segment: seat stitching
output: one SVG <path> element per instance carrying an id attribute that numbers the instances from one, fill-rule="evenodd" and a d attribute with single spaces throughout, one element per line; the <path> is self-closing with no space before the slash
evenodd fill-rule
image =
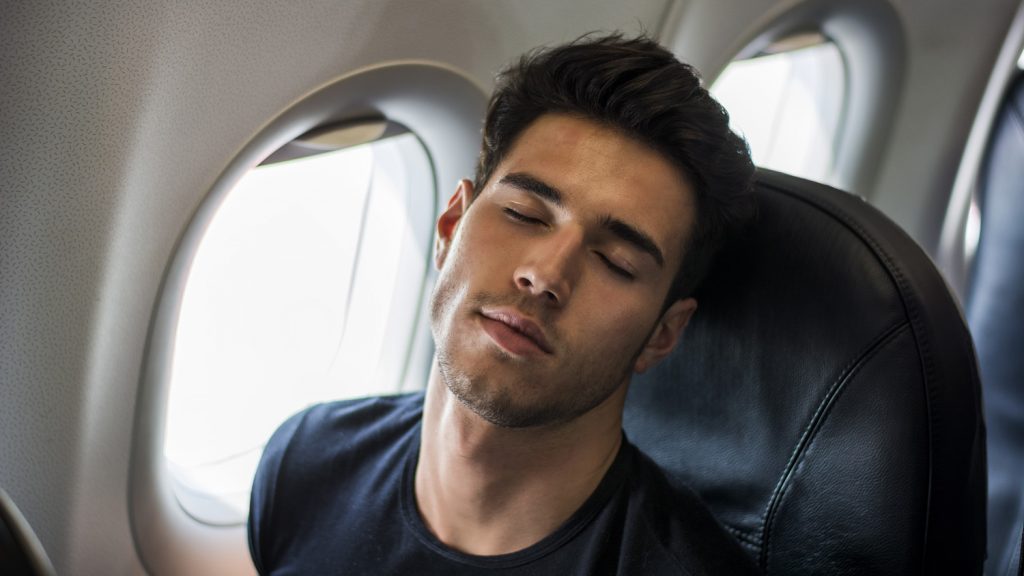
<path id="1" fill-rule="evenodd" d="M 760 551 L 761 545 L 760 539 L 757 535 L 751 534 L 739 528 L 723 523 L 722 526 L 735 537 L 743 542 L 757 547 L 758 551 Z"/>
<path id="2" fill-rule="evenodd" d="M 789 481 L 794 474 L 797 465 L 838 398 L 845 386 L 867 361 L 881 350 L 890 342 L 909 328 L 909 322 L 902 320 L 885 329 L 846 364 L 830 387 L 803 431 L 777 483 L 761 520 L 761 529 L 764 541 L 761 556 L 761 567 L 767 572 L 771 548 L 772 524 L 782 499 L 789 487 Z"/>
<path id="3" fill-rule="evenodd" d="M 935 430 L 943 428 L 932 408 L 936 400 L 933 385 L 935 381 L 935 367 L 928 340 L 925 336 L 921 322 L 920 302 L 916 294 L 909 286 L 902 268 L 896 265 L 888 250 L 884 250 L 874 235 L 870 233 L 843 208 L 827 199 L 809 196 L 799 192 L 786 189 L 774 184 L 762 182 L 763 185 L 789 197 L 807 204 L 839 220 L 857 234 L 859 238 L 870 246 L 875 256 L 881 260 L 885 268 L 892 276 L 900 298 L 909 320 L 913 336 L 919 350 L 920 364 L 924 381 L 923 387 L 926 398 L 925 409 L 929 426 L 927 437 L 928 471 L 927 485 L 925 489 L 927 505 L 923 529 L 923 541 L 928 542 L 934 482 L 933 478 L 934 440 Z M 980 395 L 974 394 L 972 400 L 974 404 L 973 414 L 981 415 Z M 978 390 L 976 366 L 972 372 L 974 389 Z M 927 546 L 925 546 L 921 560 L 923 566 L 927 553 Z M 974 353 L 969 355 L 969 362 L 975 367 Z"/>

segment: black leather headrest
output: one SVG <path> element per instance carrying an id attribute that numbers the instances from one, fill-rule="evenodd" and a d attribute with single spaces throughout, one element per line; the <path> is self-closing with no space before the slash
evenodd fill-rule
<path id="1" fill-rule="evenodd" d="M 629 438 L 662 465 L 673 479 L 695 489 L 768 574 L 979 574 L 985 543 L 985 457 L 979 386 L 971 340 L 958 307 L 928 257 L 903 231 L 862 199 L 825 186 L 777 173 L 760 170 L 756 190 L 759 214 L 756 223 L 720 256 L 698 296 L 698 310 L 673 356 L 632 383 L 624 424 Z"/>

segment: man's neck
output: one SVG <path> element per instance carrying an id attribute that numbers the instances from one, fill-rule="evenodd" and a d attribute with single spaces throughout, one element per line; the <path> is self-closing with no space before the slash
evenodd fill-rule
<path id="1" fill-rule="evenodd" d="M 448 389 L 435 364 L 431 375 L 424 407 L 420 455 L 415 478 L 415 494 L 420 513 L 428 528 L 446 545 L 469 554 L 492 555 L 508 553 L 528 547 L 552 533 L 576 511 L 594 491 L 615 459 L 621 443 L 621 416 L 626 384 L 598 407 L 569 423 L 557 426 L 520 429 L 501 428 L 484 420 L 457 400 Z"/>

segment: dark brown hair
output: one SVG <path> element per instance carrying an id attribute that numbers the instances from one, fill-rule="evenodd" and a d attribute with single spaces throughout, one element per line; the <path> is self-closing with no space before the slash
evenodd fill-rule
<path id="1" fill-rule="evenodd" d="M 750 189 L 754 169 L 746 142 L 730 130 L 728 113 L 701 85 L 697 70 L 677 60 L 670 52 L 647 37 L 625 38 L 619 34 L 600 36 L 586 35 L 568 44 L 531 51 L 499 73 L 487 110 L 483 132 L 483 142 L 475 177 L 475 188 L 481 191 L 518 137 L 534 120 L 547 113 L 561 113 L 591 120 L 607 125 L 659 152 L 681 171 L 695 191 L 697 211 L 694 228 L 684 247 L 682 263 L 667 296 L 665 306 L 693 293 L 726 239 L 753 215 L 754 205 Z"/>

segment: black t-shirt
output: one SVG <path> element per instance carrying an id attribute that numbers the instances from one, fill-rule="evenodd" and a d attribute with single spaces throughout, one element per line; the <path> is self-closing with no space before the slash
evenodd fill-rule
<path id="1" fill-rule="evenodd" d="M 739 575 L 757 573 L 747 555 L 713 518 L 694 493 L 672 490 L 658 467 L 625 439 L 615 460 L 593 494 L 560 528 L 534 545 L 520 551 L 494 556 L 474 556 L 445 547 L 425 526 L 416 507 L 413 480 L 418 457 L 423 396 L 416 394 L 321 404 L 298 414 L 283 424 L 268 442 L 253 485 L 248 541 L 254 563 L 261 574 L 330 575 L 456 575 L 490 573 L 506 575 L 689 574 Z"/>

